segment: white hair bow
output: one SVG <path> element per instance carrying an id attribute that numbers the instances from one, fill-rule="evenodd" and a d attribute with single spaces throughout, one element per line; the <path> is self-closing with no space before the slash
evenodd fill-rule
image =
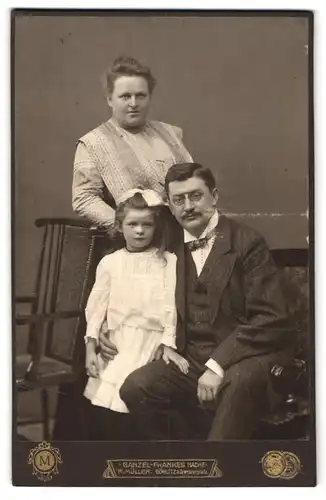
<path id="1" fill-rule="evenodd" d="M 144 199 L 149 207 L 153 207 L 157 206 L 164 205 L 164 202 L 161 196 L 155 191 L 151 189 L 146 189 L 144 190 L 139 188 L 135 188 L 129 190 L 122 195 L 117 201 L 118 205 L 123 202 L 124 202 L 133 197 L 137 193 L 141 194 Z"/>

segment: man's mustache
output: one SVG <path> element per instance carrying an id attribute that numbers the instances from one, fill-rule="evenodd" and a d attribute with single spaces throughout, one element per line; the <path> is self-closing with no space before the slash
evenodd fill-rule
<path id="1" fill-rule="evenodd" d="M 194 210 L 186 212 L 182 215 L 182 219 L 186 219 L 191 216 L 200 216 L 201 214 L 201 213 Z"/>

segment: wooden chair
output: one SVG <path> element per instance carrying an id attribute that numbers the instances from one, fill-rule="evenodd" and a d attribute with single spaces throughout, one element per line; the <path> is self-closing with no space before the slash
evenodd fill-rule
<path id="1" fill-rule="evenodd" d="M 308 249 L 273 250 L 273 257 L 280 270 L 283 287 L 288 304 L 290 320 L 296 331 L 295 348 L 294 357 L 290 363 L 284 366 L 276 365 L 271 370 L 272 380 L 275 391 L 280 395 L 280 404 L 277 411 L 264 417 L 260 423 L 260 428 L 257 435 L 266 436 L 270 438 L 287 439 L 304 438 L 308 436 L 310 432 L 309 424 L 311 411 L 311 364 L 313 344 L 313 296 L 311 292 L 313 288 L 313 269 Z"/>
<path id="2" fill-rule="evenodd" d="M 19 334 L 19 326 L 25 325 L 28 329 L 28 352 L 14 357 L 14 367 L 16 408 L 18 392 L 40 389 L 44 440 L 50 440 L 49 423 L 49 388 L 74 381 L 85 368 L 81 359 L 85 329 L 84 310 L 94 274 L 94 261 L 93 257 L 96 234 L 91 232 L 87 224 L 73 219 L 53 218 L 36 219 L 35 225 L 44 231 L 35 286 L 34 296 L 16 297 L 15 304 L 14 342 Z M 19 314 L 20 306 L 28 304 L 30 309 L 29 314 Z"/>

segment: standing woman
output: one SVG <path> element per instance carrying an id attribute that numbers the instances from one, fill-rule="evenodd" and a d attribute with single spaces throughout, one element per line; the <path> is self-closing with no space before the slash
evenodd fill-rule
<path id="1" fill-rule="evenodd" d="M 111 118 L 86 134 L 78 140 L 75 156 L 73 173 L 72 202 L 74 211 L 98 229 L 113 237 L 116 202 L 125 192 L 133 188 L 152 189 L 164 197 L 164 186 L 165 174 L 172 164 L 193 161 L 182 141 L 182 130 L 174 125 L 148 119 L 148 115 L 154 88 L 156 82 L 150 70 L 131 57 L 120 57 L 115 60 L 106 75 L 106 96 L 108 105 L 112 113 Z M 85 381 L 81 380 L 74 385 L 60 387 L 53 440 L 78 440 L 85 439 L 85 429 L 83 425 L 83 409 L 84 399 L 82 395 Z M 173 239 L 174 229 L 178 227 L 168 209 L 166 209 L 166 216 L 170 230 L 167 243 Z M 115 244 L 114 238 L 107 238 L 107 246 L 112 250 Z M 99 248 L 98 261 L 106 250 Z M 117 352 L 112 348 L 112 358 Z"/>
<path id="2" fill-rule="evenodd" d="M 160 195 L 164 195 L 164 185 L 165 175 L 171 164 L 193 161 L 182 141 L 182 130 L 176 126 L 157 121 L 152 121 L 147 118 L 156 81 L 149 69 L 131 57 L 120 57 L 114 61 L 106 76 L 107 101 L 112 113 L 111 118 L 79 139 L 75 156 L 73 182 L 73 208 L 76 213 L 92 222 L 96 227 L 110 230 L 113 226 L 115 201 L 130 189 L 137 187 L 156 190 Z"/>

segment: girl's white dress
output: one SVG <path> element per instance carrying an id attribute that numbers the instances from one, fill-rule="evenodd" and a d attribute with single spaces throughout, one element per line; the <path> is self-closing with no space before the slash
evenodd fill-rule
<path id="1" fill-rule="evenodd" d="M 119 389 L 126 378 L 131 372 L 153 360 L 155 353 L 161 344 L 175 348 L 176 324 L 175 292 L 176 276 L 176 256 L 168 252 L 164 253 L 165 261 L 157 255 L 157 250 L 151 249 L 141 252 L 132 252 L 122 249 L 104 257 L 98 265 L 95 283 L 88 300 L 86 309 L 87 330 L 85 340 L 89 337 L 97 339 L 102 328 L 110 330 L 110 340 L 116 345 L 118 353 L 113 360 L 106 363 L 99 354 L 100 374 L 99 378 L 89 377 L 84 394 L 94 405 L 109 408 L 115 411 L 128 413 L 128 409 L 119 396 Z"/>

